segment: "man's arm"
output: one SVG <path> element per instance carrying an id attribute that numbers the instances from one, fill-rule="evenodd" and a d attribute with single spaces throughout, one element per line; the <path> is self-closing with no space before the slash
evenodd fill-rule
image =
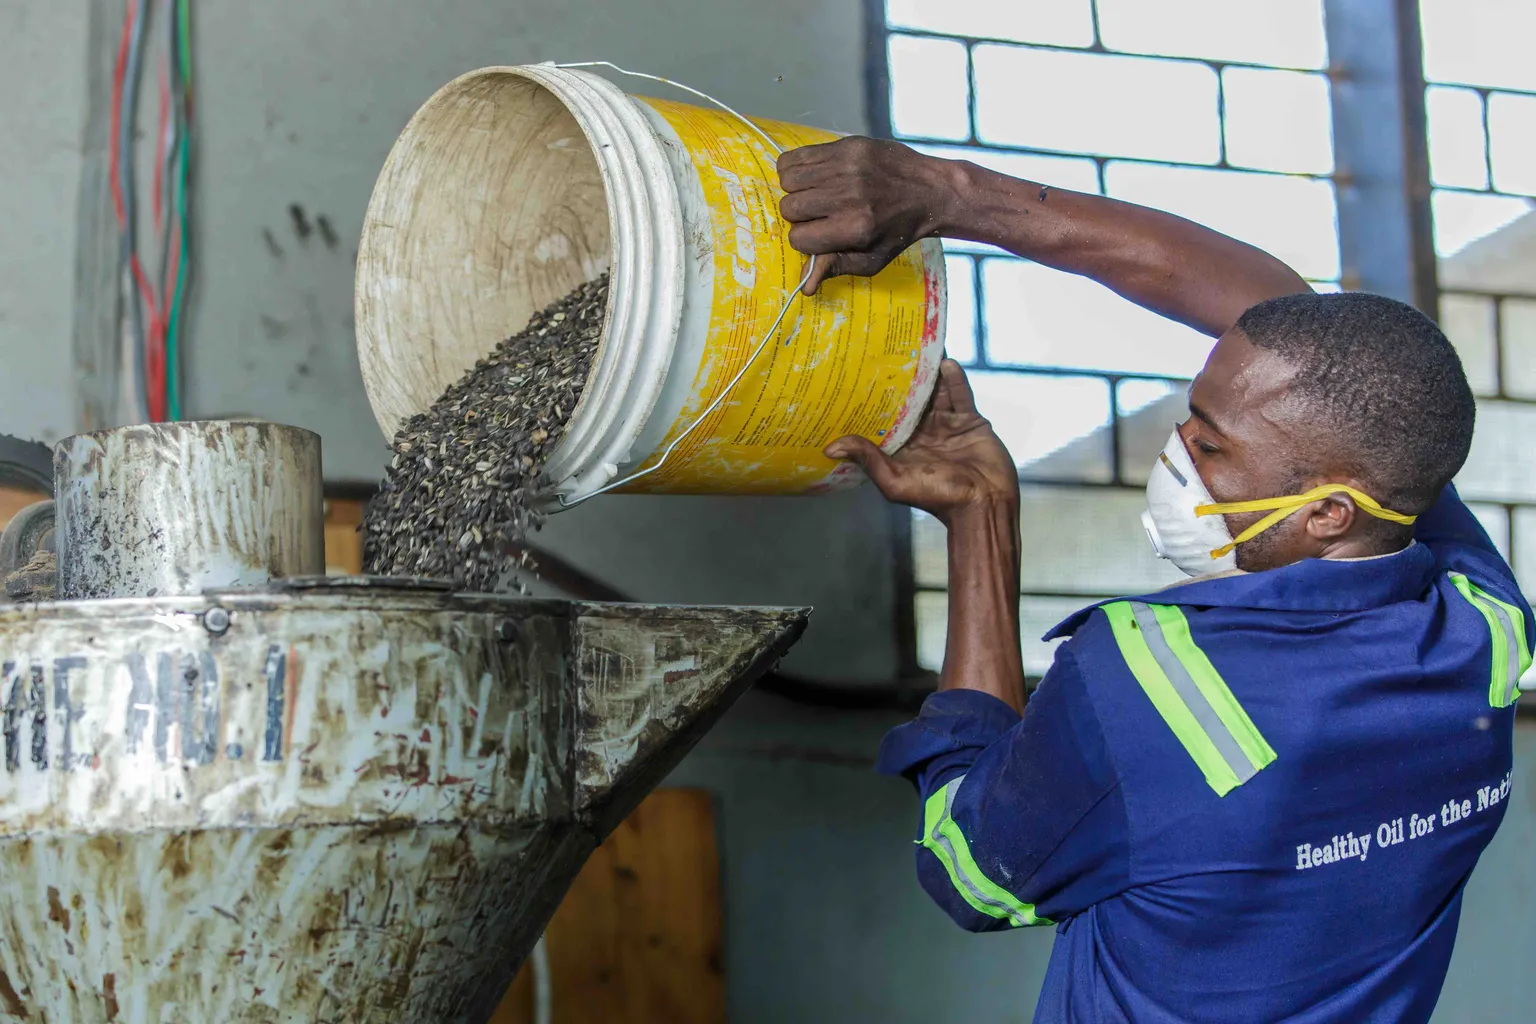
<path id="1" fill-rule="evenodd" d="M 992 695 L 1019 712 L 1024 705 L 1018 614 L 1020 560 L 1018 516 L 1019 487 L 1013 459 L 978 410 L 963 371 L 954 361 L 943 362 L 932 405 L 914 435 L 896 456 L 888 456 L 869 440 L 857 436 L 843 437 L 827 448 L 828 457 L 855 460 L 889 500 L 927 511 L 947 526 L 950 564 L 948 641 L 939 689 L 965 688 Z"/>
<path id="2" fill-rule="evenodd" d="M 1050 267 L 1092 278 L 1133 302 L 1213 336 L 1226 332 L 1248 307 L 1266 299 L 1307 291 L 1309 286 L 1288 266 L 1261 250 L 1180 217 L 1115 200 L 1016 179 L 969 163 L 928 157 L 898 143 L 855 137 L 785 152 L 777 163 L 784 190 L 780 213 L 793 224 L 788 240 L 799 251 L 821 257 L 806 290 L 813 293 L 824 278 L 846 274 L 873 275 L 917 240 L 930 237 L 953 237 L 992 244 Z"/>

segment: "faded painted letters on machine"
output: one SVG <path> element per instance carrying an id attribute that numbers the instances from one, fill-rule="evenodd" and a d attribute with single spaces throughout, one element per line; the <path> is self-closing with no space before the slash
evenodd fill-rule
<path id="1" fill-rule="evenodd" d="M 145 615 L 83 640 L 81 631 L 40 619 L 26 649 L 5 651 L 0 666 L 0 709 L 6 772 L 0 774 L 0 828 L 32 829 L 88 820 L 96 824 L 133 814 L 149 815 L 154 825 L 228 825 L 256 813 L 308 821 L 441 814 L 446 792 L 458 810 L 519 819 L 566 805 L 570 797 L 548 782 L 525 779 L 530 757 L 552 745 L 557 694 L 511 685 L 510 657 L 522 660 L 517 670 L 553 680 L 559 671 L 559 642 L 510 650 L 492 635 L 489 623 L 478 635 L 461 616 L 374 613 L 372 633 L 351 626 L 352 618 L 322 608 L 300 612 L 231 611 L 237 625 L 221 636 L 208 632 L 194 611 Z M 112 772 L 119 782 L 110 795 L 87 776 L 99 772 Z"/>

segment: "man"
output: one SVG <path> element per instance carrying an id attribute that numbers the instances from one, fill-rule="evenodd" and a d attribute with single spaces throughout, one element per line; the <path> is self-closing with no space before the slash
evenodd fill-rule
<path id="1" fill-rule="evenodd" d="M 912 442 L 893 458 L 859 437 L 837 440 L 827 454 L 857 461 L 889 499 L 931 512 L 949 528 L 950 634 L 938 692 L 882 745 L 879 768 L 913 780 L 924 803 L 917 870 L 924 888 L 964 927 L 980 931 L 1054 922 L 1058 933 L 1035 1019 L 1047 1022 L 1427 1021 L 1446 975 L 1466 879 L 1500 822 L 1509 792 L 1516 679 L 1530 663 L 1531 614 L 1508 567 L 1449 483 L 1469 452 L 1475 404 L 1453 349 L 1430 320 L 1401 303 L 1371 295 L 1316 295 L 1288 268 L 1262 251 L 1170 215 L 923 156 L 896 144 L 852 138 L 786 153 L 779 163 L 791 243 L 819 260 L 809 291 L 834 274 L 871 274 L 919 238 L 942 235 L 990 243 L 1050 266 L 1091 277 L 1141 305 L 1220 338 L 1190 390 L 1190 413 L 1152 468 L 1146 522 L 1156 548 L 1196 579 L 1169 589 L 1080 611 L 1050 634 L 1068 637 L 1026 710 L 1018 641 L 1019 494 L 1013 461 L 976 408 L 961 368 L 946 361 L 931 411 Z"/>

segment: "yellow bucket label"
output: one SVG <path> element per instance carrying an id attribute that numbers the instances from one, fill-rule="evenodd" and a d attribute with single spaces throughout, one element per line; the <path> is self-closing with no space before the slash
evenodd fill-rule
<path id="1" fill-rule="evenodd" d="M 795 493 L 822 489 L 851 474 L 821 453 L 826 444 L 849 433 L 888 443 L 893 431 L 922 411 L 910 408 L 915 381 L 925 362 L 930 374 L 943 338 L 938 321 L 941 281 L 938 267 L 925 267 L 921 248 L 914 245 L 873 278 L 838 278 L 824 282 L 816 296 L 796 299 L 772 340 L 728 396 L 654 471 L 622 490 L 657 492 Z M 667 121 L 689 152 L 702 186 L 713 228 L 713 294 L 706 348 L 690 398 L 646 467 L 699 417 L 748 361 L 804 272 L 807 258 L 789 247 L 787 223 L 780 218 L 776 155 L 734 116 L 685 104 L 643 99 Z M 784 149 L 836 140 L 835 134 L 802 126 L 754 119 Z"/>

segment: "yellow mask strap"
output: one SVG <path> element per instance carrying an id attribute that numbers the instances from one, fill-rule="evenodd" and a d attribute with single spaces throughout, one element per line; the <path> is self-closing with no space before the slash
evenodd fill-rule
<path id="1" fill-rule="evenodd" d="M 1269 510 L 1273 511 L 1241 532 L 1232 542 L 1211 552 L 1211 558 L 1221 558 L 1234 549 L 1236 545 L 1250 540 L 1291 515 L 1305 505 L 1336 493 L 1345 493 L 1352 497 L 1358 506 L 1374 517 L 1405 525 L 1413 524 L 1417 517 L 1403 514 L 1384 508 L 1371 497 L 1351 487 L 1337 484 L 1324 484 L 1298 495 L 1246 501 L 1200 505 L 1195 508 L 1195 516 L 1244 513 Z"/>

